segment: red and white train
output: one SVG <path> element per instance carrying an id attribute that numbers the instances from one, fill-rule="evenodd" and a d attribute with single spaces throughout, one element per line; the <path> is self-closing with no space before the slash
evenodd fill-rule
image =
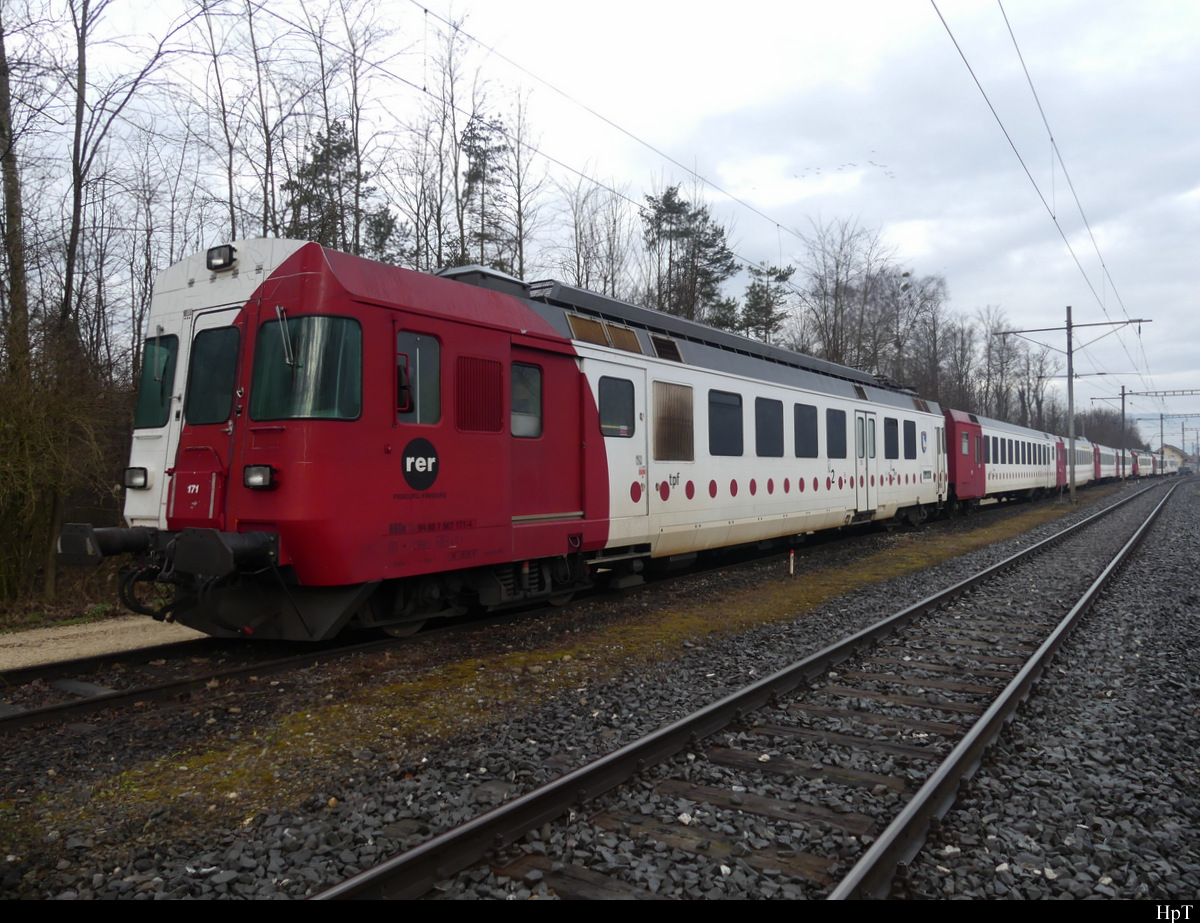
<path id="1" fill-rule="evenodd" d="M 1065 439 L 952 410 L 880 383 L 873 376 L 557 283 L 526 283 L 475 267 L 428 276 L 292 240 L 248 240 L 212 248 L 165 270 L 157 281 L 146 340 L 129 468 L 125 472 L 127 529 L 68 524 L 59 542 L 62 560 L 79 563 L 130 552 L 136 563 L 124 569 L 120 596 L 130 608 L 223 636 L 318 640 L 357 624 L 403 631 L 428 618 L 540 598 L 561 599 L 603 577 L 629 580 L 650 561 L 895 516 L 918 522 L 932 512 L 993 497 L 1045 494 L 1067 483 Z M 1117 474 L 1117 453 L 1079 441 L 1076 471 L 1079 484 Z M 166 587 L 174 598 L 151 603 Z"/>

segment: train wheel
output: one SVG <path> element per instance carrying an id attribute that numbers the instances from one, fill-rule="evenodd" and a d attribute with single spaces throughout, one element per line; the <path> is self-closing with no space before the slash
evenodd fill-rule
<path id="1" fill-rule="evenodd" d="M 570 603 L 574 597 L 574 592 L 567 592 L 548 597 L 547 602 L 551 605 L 558 607 L 564 606 Z"/>

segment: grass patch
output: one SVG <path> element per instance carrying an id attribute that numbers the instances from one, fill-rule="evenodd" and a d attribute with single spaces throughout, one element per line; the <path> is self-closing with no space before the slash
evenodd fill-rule
<path id="1" fill-rule="evenodd" d="M 118 601 L 117 586 L 117 563 L 107 562 L 98 568 L 60 568 L 58 580 L 58 591 L 54 599 L 28 598 L 13 600 L 0 600 L 0 633 L 100 621 L 125 613 Z"/>

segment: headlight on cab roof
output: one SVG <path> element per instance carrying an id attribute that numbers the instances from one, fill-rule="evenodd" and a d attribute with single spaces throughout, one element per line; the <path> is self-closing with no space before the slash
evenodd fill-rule
<path id="1" fill-rule="evenodd" d="M 231 269 L 236 261 L 236 248 L 231 245 L 227 244 L 209 248 L 206 254 L 206 265 L 209 270 L 215 272 Z"/>
<path id="2" fill-rule="evenodd" d="M 277 469 L 270 465 L 249 465 L 244 468 L 243 477 L 243 483 L 246 488 L 257 490 L 271 490 L 277 485 Z"/>
<path id="3" fill-rule="evenodd" d="M 123 470 L 123 484 L 126 489 L 147 489 L 149 486 L 149 481 L 148 470 L 144 467 L 130 467 Z"/>

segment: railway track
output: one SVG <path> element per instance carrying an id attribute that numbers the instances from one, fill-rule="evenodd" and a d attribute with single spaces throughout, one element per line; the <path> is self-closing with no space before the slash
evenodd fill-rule
<path id="1" fill-rule="evenodd" d="M 237 681 L 299 669 L 357 653 L 365 653 L 388 648 L 400 643 L 392 639 L 363 642 L 331 642 L 315 648 L 292 645 L 236 645 L 220 639 L 200 639 L 153 647 L 20 668 L 0 673 L 0 737 L 26 727 L 62 724 L 99 711 L 124 708 L 138 703 L 167 701 L 189 693 L 226 687 Z"/>
<path id="2" fill-rule="evenodd" d="M 1120 504 L 689 716 L 323 893 L 323 898 L 413 897 L 443 886 L 447 878 L 495 851 L 491 869 L 506 878 L 540 882 L 563 897 L 655 897 L 657 892 L 723 897 L 726 882 L 737 881 L 758 895 L 846 897 L 886 895 L 897 866 L 916 853 L 929 825 L 949 807 L 960 780 L 971 771 L 1070 630 L 1163 506 L 1143 490 Z M 550 837 L 567 849 L 549 846 L 544 825 L 567 823 L 567 831 Z M 1127 523 L 1099 530 L 1097 521 L 1111 514 Z"/>

